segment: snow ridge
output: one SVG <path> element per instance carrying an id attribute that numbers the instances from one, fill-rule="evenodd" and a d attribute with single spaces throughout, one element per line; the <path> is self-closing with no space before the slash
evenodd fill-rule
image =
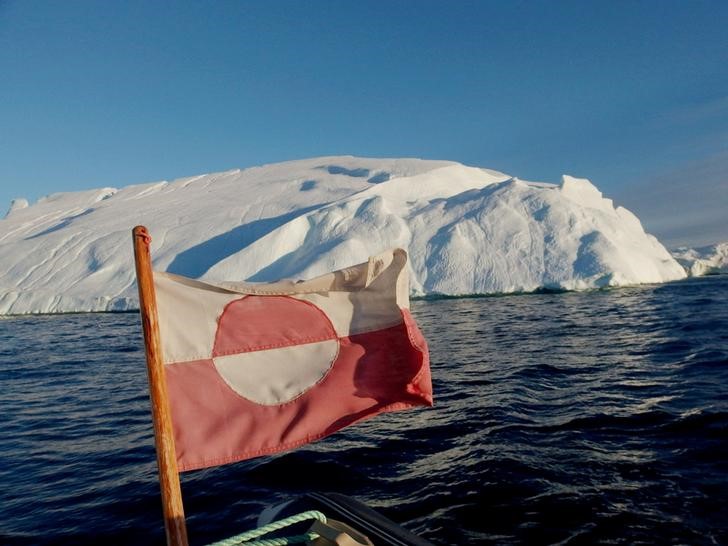
<path id="1" fill-rule="evenodd" d="M 455 162 L 412 159 L 374 159 L 347 156 L 316 158 L 145 184 L 52 195 L 32 205 L 18 199 L 0 225 L 0 314 L 123 310 L 137 308 L 130 228 L 140 223 L 148 227 L 153 237 L 152 250 L 155 269 L 217 281 L 268 281 L 284 278 L 306 278 L 361 262 L 387 248 L 399 246 L 410 252 L 413 294 L 447 294 L 500 293 L 548 288 L 571 290 L 668 281 L 685 277 L 685 271 L 655 238 L 645 233 L 638 219 L 626 209 L 614 206 L 587 180 L 564 176 L 561 185 L 526 182 L 496 171 L 466 166 Z"/>

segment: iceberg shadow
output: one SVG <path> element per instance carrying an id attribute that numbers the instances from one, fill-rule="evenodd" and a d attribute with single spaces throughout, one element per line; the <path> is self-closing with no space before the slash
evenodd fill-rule
<path id="1" fill-rule="evenodd" d="M 167 268 L 168 272 L 195 278 L 202 276 L 214 265 L 228 257 L 246 248 L 259 239 L 278 228 L 300 216 L 320 207 L 320 204 L 300 209 L 279 216 L 257 220 L 241 225 L 190 248 L 180 253 L 175 257 Z"/>
<path id="2" fill-rule="evenodd" d="M 370 170 L 366 168 L 358 168 L 350 169 L 342 166 L 334 165 L 325 165 L 317 167 L 319 169 L 326 170 L 329 174 L 336 175 L 343 175 L 351 177 L 359 178 L 364 177 L 368 177 L 370 173 Z"/>
<path id="3" fill-rule="evenodd" d="M 25 240 L 30 240 L 41 237 L 60 230 L 69 226 L 78 218 L 85 216 L 92 213 L 96 209 L 90 208 L 80 213 L 70 216 L 64 219 L 58 223 L 40 232 L 30 236 L 26 237 Z"/>
<path id="4" fill-rule="evenodd" d="M 314 245 L 315 250 L 305 243 L 298 249 L 283 255 L 245 280 L 248 282 L 270 282 L 290 277 L 297 271 L 303 270 L 310 266 L 315 262 L 316 258 L 329 253 L 343 242 L 340 238 L 330 241 L 320 242 Z"/>
<path id="5" fill-rule="evenodd" d="M 610 243 L 602 234 L 597 231 L 592 231 L 582 236 L 580 239 L 576 257 L 572 265 L 574 272 L 585 278 L 592 277 L 601 274 L 605 275 L 609 273 L 602 262 L 601 255 L 599 251 L 599 245 L 611 247 Z"/>

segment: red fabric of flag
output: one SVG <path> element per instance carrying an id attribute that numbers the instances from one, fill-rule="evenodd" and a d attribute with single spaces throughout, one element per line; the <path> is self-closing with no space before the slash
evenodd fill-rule
<path id="1" fill-rule="evenodd" d="M 433 404 L 427 345 L 409 311 L 406 252 L 397 249 L 370 259 L 365 263 L 306 281 L 263 284 L 230 283 L 210 284 L 164 273 L 155 273 L 160 330 L 179 469 L 183 471 L 213 466 L 286 450 L 322 438 L 350 424 L 387 411 Z"/>

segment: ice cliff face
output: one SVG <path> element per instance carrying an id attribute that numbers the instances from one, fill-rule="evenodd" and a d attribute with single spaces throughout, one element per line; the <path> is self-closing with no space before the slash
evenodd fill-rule
<path id="1" fill-rule="evenodd" d="M 615 208 L 589 181 L 565 176 L 560 186 L 525 182 L 497 172 L 445 161 L 325 157 L 127 187 L 51 195 L 30 206 L 14 205 L 0 224 L 0 314 L 42 312 L 125 310 L 137 307 L 130 229 L 137 224 L 147 225 L 153 237 L 152 252 L 156 269 L 207 279 L 265 281 L 286 277 L 304 278 L 357 263 L 394 245 L 409 249 L 414 294 L 463 294 L 529 291 L 543 287 L 573 289 L 676 280 L 685 276 L 684 270 L 655 238 L 645 233 L 635 215 L 620 207 Z"/>

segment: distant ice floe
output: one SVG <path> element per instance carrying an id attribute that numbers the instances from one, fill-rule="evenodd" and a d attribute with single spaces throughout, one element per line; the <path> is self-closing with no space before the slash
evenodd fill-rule
<path id="1" fill-rule="evenodd" d="M 216 281 L 268 281 L 283 278 L 306 278 L 361 262 L 389 247 L 405 247 L 410 255 L 412 293 L 458 295 L 531 291 L 543 288 L 572 290 L 676 280 L 687 276 L 683 268 L 653 236 L 645 233 L 638 219 L 623 207 L 617 207 L 587 180 L 564 176 L 560 185 L 527 182 L 496 171 L 466 166 L 455 162 L 412 159 L 370 159 L 347 156 L 317 158 L 132 186 L 55 194 L 27 207 L 20 199 L 0 223 L 0 314 L 120 310 L 135 309 L 137 302 L 130 230 L 137 224 L 147 225 L 153 238 L 152 249 L 155 269 Z"/>
<path id="2" fill-rule="evenodd" d="M 698 248 L 691 248 L 683 247 L 672 250 L 672 255 L 685 269 L 689 276 L 698 276 L 718 274 L 728 274 L 728 241 L 716 244 Z"/>

